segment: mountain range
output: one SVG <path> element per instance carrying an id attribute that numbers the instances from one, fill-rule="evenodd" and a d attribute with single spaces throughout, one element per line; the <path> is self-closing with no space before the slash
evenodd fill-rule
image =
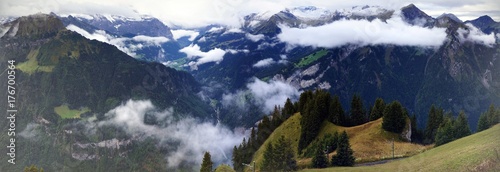
<path id="1" fill-rule="evenodd" d="M 344 109 L 349 109 L 350 98 L 359 94 L 368 110 L 378 96 L 387 102 L 398 100 L 413 114 L 417 115 L 419 128 L 423 128 L 427 120 L 429 108 L 434 104 L 454 113 L 465 111 L 468 116 L 471 128 L 475 129 L 479 116 L 490 104 L 500 105 L 500 43 L 500 23 L 487 16 L 464 22 L 452 14 L 444 14 L 436 18 L 430 16 L 411 3 L 410 5 L 394 10 L 373 6 L 358 6 L 348 9 L 333 11 L 311 6 L 285 9 L 277 13 L 253 13 L 242 18 L 240 26 L 211 25 L 198 28 L 169 27 L 158 19 L 150 16 L 131 18 L 113 15 L 61 14 L 37 14 L 25 17 L 0 19 L 0 61 L 15 60 L 17 69 L 16 81 L 17 97 L 20 111 L 18 128 L 42 133 L 38 136 L 24 134 L 24 138 L 37 139 L 37 144 L 27 139 L 19 139 L 19 157 L 32 157 L 18 163 L 26 165 L 36 160 L 54 172 L 68 169 L 101 171 L 126 169 L 159 171 L 167 168 L 192 169 L 187 156 L 174 167 L 162 165 L 166 158 L 162 154 L 174 156 L 176 150 L 183 150 L 182 140 L 146 139 L 138 135 L 159 135 L 183 129 L 174 122 L 202 123 L 205 127 L 215 123 L 219 132 L 219 123 L 235 131 L 245 130 L 253 126 L 277 104 L 282 105 L 287 98 L 296 99 L 303 90 L 323 89 L 339 96 Z M 108 127 L 104 121 L 120 120 L 114 115 L 119 109 L 131 106 L 147 109 L 140 117 L 121 121 L 131 128 Z M 146 133 L 128 130 L 136 126 L 161 132 Z M 139 119 L 140 125 L 126 123 Z M 0 104 L 7 105 L 7 99 L 2 99 Z M 0 68 L 7 68 L 6 63 L 0 63 Z M 198 154 L 185 150 L 184 154 Z M 2 166 L 0 172 L 10 167 Z M 5 84 L 0 89 L 7 89 Z"/>

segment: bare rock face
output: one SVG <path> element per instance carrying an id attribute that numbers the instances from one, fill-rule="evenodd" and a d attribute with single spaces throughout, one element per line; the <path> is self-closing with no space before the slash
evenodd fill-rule
<path id="1" fill-rule="evenodd" d="M 401 134 L 401 137 L 406 140 L 410 142 L 411 142 L 411 134 L 412 134 L 411 130 L 412 126 L 411 125 L 411 121 L 410 123 L 408 119 L 407 125 Z"/>

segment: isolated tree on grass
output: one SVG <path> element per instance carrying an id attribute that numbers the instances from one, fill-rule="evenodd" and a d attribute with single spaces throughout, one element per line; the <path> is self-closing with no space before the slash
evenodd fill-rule
<path id="1" fill-rule="evenodd" d="M 337 150 L 337 154 L 333 156 L 331 162 L 332 166 L 353 166 L 354 164 L 355 158 L 353 155 L 353 151 L 350 146 L 349 141 L 349 139 L 347 134 L 344 130 L 343 132 L 340 136 L 338 142 Z"/>
<path id="2" fill-rule="evenodd" d="M 211 156 L 209 152 L 205 152 L 203 159 L 203 163 L 202 161 L 200 172 L 211 172 L 213 167 L 213 163 L 211 159 Z"/>
<path id="3" fill-rule="evenodd" d="M 397 133 L 401 133 L 405 127 L 406 125 L 406 119 L 407 115 L 404 111 L 403 107 L 398 101 L 394 101 L 388 105 L 385 109 L 383 118 L 382 127 L 385 130 L 391 132 Z"/>

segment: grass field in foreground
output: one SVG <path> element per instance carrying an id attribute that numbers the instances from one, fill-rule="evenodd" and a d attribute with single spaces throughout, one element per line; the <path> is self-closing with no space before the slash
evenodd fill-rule
<path id="1" fill-rule="evenodd" d="M 438 171 L 436 172 L 445 171 L 500 171 L 500 124 L 498 124 L 487 130 L 468 136 L 438 147 L 429 150 L 417 155 L 405 159 L 397 160 L 388 163 L 371 166 L 355 167 L 337 167 L 322 169 L 307 169 L 301 171 L 305 172 L 342 171 L 361 171 L 365 172 L 378 171 L 402 171 L 406 172 L 415 171 Z"/>

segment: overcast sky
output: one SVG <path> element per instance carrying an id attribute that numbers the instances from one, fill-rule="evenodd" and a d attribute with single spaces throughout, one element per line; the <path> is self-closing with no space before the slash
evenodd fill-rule
<path id="1" fill-rule="evenodd" d="M 45 13 L 54 12 L 60 14 L 82 13 L 87 14 L 114 14 L 128 16 L 132 17 L 141 14 L 151 15 L 160 19 L 170 26 L 177 25 L 185 27 L 193 27 L 216 23 L 221 24 L 237 25 L 241 17 L 253 12 L 264 12 L 268 11 L 274 13 L 284 9 L 300 6 L 314 6 L 334 10 L 346 9 L 358 5 L 377 5 L 388 8 L 397 9 L 412 3 L 431 16 L 436 17 L 445 12 L 455 14 L 462 20 L 471 20 L 483 15 L 490 15 L 495 21 L 500 21 L 500 3 L 496 0 L 425 0 L 419 1 L 397 0 L 364 1 L 356 0 L 347 1 L 343 0 L 161 0 L 102 0 L 98 1 L 92 0 L 0 0 L 0 16 L 18 16 L 27 15 L 40 12 Z"/>

